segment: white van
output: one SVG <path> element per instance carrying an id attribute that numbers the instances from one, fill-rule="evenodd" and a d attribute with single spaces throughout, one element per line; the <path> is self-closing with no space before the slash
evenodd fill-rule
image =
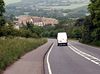
<path id="1" fill-rule="evenodd" d="M 57 34 L 57 38 L 58 46 L 62 44 L 65 44 L 67 47 L 68 43 L 68 40 L 66 32 L 61 32 Z"/>

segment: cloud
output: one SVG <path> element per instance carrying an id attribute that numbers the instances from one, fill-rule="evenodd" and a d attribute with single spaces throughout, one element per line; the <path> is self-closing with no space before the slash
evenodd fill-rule
<path id="1" fill-rule="evenodd" d="M 4 0 L 6 4 L 9 4 L 21 1 L 22 0 Z"/>

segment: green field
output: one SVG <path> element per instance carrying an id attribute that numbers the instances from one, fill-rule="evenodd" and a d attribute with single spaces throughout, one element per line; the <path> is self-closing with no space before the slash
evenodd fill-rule
<path id="1" fill-rule="evenodd" d="M 5 68 L 13 63 L 15 63 L 13 62 L 19 59 L 19 58 L 27 52 L 28 52 L 34 49 L 43 44 L 47 42 L 47 40 L 45 39 L 38 39 L 26 38 L 28 39 L 24 38 L 21 38 L 7 39 L 0 38 L 0 71 L 4 70 Z"/>

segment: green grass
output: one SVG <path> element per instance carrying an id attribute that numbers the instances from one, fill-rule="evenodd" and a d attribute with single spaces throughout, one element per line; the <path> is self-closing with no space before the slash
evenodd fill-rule
<path id="1" fill-rule="evenodd" d="M 19 58 L 27 52 L 28 52 L 34 49 L 43 44 L 47 42 L 47 40 L 45 39 L 38 39 L 26 38 L 28 39 L 24 38 L 20 38 L 8 39 L 1 39 L 0 37 L 0 71 L 4 70 L 5 68 L 13 63 L 15 63 L 13 62 L 19 59 Z"/>

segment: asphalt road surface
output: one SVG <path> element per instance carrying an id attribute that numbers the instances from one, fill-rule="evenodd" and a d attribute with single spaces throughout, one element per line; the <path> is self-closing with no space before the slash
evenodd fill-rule
<path id="1" fill-rule="evenodd" d="M 100 74 L 100 48 L 90 46 L 83 44 L 82 44 L 77 41 L 70 40 L 68 46 L 57 46 L 57 40 L 55 39 L 48 39 L 48 42 L 42 46 L 41 46 L 35 50 L 32 51 L 28 53 L 22 57 L 12 65 L 5 70 L 3 74 L 44 74 L 44 69 L 43 65 L 45 66 L 45 74 Z M 51 46 L 51 48 L 50 49 L 45 57 L 45 60 L 44 60 L 43 59 L 45 54 L 49 48 Z M 53 43 L 55 43 L 52 46 L 51 45 Z M 42 62 L 44 61 L 45 62 L 44 63 Z"/>
<path id="2" fill-rule="evenodd" d="M 45 59 L 46 63 L 45 61 L 45 74 L 100 74 L 100 48 L 94 47 L 79 43 L 78 41 L 69 41 L 69 42 L 68 46 L 57 46 L 57 43 L 55 39 L 54 43 L 51 48 L 47 54 L 46 58 Z"/>

